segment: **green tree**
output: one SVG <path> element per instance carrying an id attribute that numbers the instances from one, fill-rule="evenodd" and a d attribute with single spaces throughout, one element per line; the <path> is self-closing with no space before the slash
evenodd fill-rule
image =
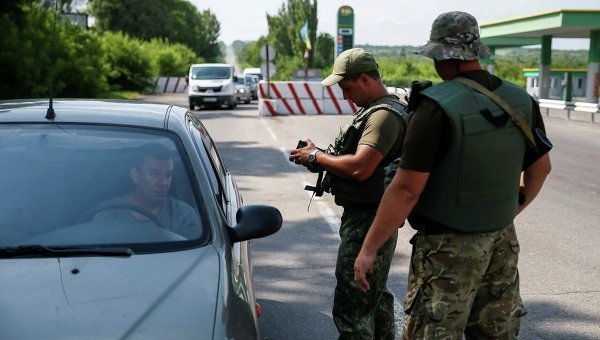
<path id="1" fill-rule="evenodd" d="M 131 0 L 90 0 L 90 10 L 96 19 L 96 25 L 99 31 L 123 32 L 129 36 L 147 41 L 154 38 L 165 39 L 171 42 L 185 44 L 198 55 L 211 62 L 223 60 L 223 55 L 217 42 L 220 32 L 220 25 L 215 15 L 208 10 L 199 12 L 195 6 L 186 0 L 147 0 L 143 1 Z"/>
<path id="2" fill-rule="evenodd" d="M 304 55 L 306 46 L 300 35 L 300 30 L 304 24 L 308 21 L 308 36 L 311 44 L 313 47 L 316 39 L 316 31 L 318 22 L 317 17 L 317 4 L 316 0 L 287 0 L 287 6 L 283 4 L 276 15 L 267 15 L 267 21 L 269 29 L 268 42 L 274 47 L 277 52 L 277 56 L 275 60 L 275 64 L 277 68 L 276 79 L 289 79 L 294 69 L 304 67 Z M 314 51 L 310 50 L 308 59 L 309 65 L 312 65 Z"/>
<path id="3" fill-rule="evenodd" d="M 260 55 L 260 48 L 266 44 L 267 44 L 268 38 L 262 35 L 256 42 L 252 42 L 244 44 L 239 53 L 236 53 L 236 56 L 238 63 L 242 69 L 249 67 L 259 67 L 262 62 Z"/>
<path id="4" fill-rule="evenodd" d="M 122 90 L 143 91 L 147 89 L 151 84 L 150 78 L 158 72 L 153 67 L 152 61 L 149 55 L 145 52 L 141 41 L 130 37 L 120 32 L 105 32 L 102 36 L 102 61 L 104 66 L 107 71 L 107 79 L 113 90 Z"/>
<path id="5" fill-rule="evenodd" d="M 97 37 L 92 33 L 81 28 L 62 21 L 59 16 L 55 23 L 55 11 L 36 3 L 30 3 L 19 6 L 19 16 L 15 16 L 11 13 L 0 14 L 0 47 L 0 66 L 0 97 L 5 98 L 49 97 L 51 88 L 54 97 L 92 97 L 99 96 L 107 90 L 105 74 L 98 56 L 101 54 Z"/>
<path id="6" fill-rule="evenodd" d="M 314 48 L 314 52 L 313 56 L 312 65 L 315 68 L 326 69 L 332 66 L 334 59 L 334 53 L 335 45 L 334 38 L 330 34 L 326 33 L 322 33 L 317 36 Z"/>
<path id="7" fill-rule="evenodd" d="M 169 44 L 167 41 L 159 39 L 154 39 L 150 41 L 142 44 L 144 53 L 150 56 L 154 76 L 181 76 L 187 74 L 190 64 L 205 62 L 202 58 L 197 57 L 195 53 L 189 48 L 182 44 Z"/>

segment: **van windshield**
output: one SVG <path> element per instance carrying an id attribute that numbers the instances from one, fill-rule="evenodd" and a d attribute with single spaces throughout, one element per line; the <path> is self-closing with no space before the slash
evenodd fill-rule
<path id="1" fill-rule="evenodd" d="M 196 67 L 192 67 L 191 79 L 229 79 L 231 76 L 231 68 L 226 66 L 220 67 L 211 67 L 200 66 Z"/>

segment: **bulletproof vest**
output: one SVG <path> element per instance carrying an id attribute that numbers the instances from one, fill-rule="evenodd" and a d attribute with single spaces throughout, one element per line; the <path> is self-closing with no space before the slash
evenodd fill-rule
<path id="1" fill-rule="evenodd" d="M 363 181 L 357 181 L 352 179 L 342 178 L 328 172 L 324 179 L 323 183 L 325 190 L 334 195 L 336 204 L 344 207 L 349 206 L 376 207 L 379 203 L 383 194 L 384 188 L 385 167 L 393 160 L 401 156 L 401 149 L 395 153 L 391 152 L 384 157 L 371 176 L 367 179 Z M 401 103 L 395 95 L 388 95 L 374 102 L 371 106 L 361 109 L 355 116 L 351 124 L 341 131 L 335 141 L 334 145 L 327 150 L 334 155 L 355 154 L 361 137 L 364 130 L 366 121 L 373 112 L 384 109 L 394 113 L 400 122 L 401 130 L 398 138 L 401 144 L 408 122 L 408 115 L 405 109 L 405 105 Z"/>
<path id="2" fill-rule="evenodd" d="M 413 212 L 449 227 L 467 232 L 486 232 L 496 230 L 506 226 L 515 218 L 517 208 L 521 169 L 526 148 L 526 142 L 520 130 L 505 112 L 487 97 L 455 81 L 446 81 L 440 84 L 424 90 L 422 94 L 436 101 L 446 113 L 452 130 L 449 149 L 442 159 L 434 165 L 425 188 Z M 531 100 L 525 91 L 513 84 L 503 81 L 500 87 L 493 92 L 510 104 L 515 110 L 523 113 L 531 125 L 532 113 Z"/>

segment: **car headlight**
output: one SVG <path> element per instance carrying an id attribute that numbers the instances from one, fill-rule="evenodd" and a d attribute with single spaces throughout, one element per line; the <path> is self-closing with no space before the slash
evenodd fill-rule
<path id="1" fill-rule="evenodd" d="M 228 91 L 231 85 L 232 84 L 225 84 L 224 86 L 223 84 L 221 91 L 224 92 Z"/>
<path id="2" fill-rule="evenodd" d="M 238 89 L 238 93 L 244 94 L 245 93 L 245 89 Z"/>

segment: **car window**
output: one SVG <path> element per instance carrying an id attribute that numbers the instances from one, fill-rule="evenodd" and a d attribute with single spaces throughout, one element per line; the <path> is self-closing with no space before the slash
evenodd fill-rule
<path id="1" fill-rule="evenodd" d="M 231 74 L 231 68 L 226 66 L 221 67 L 215 66 L 208 67 L 206 66 L 197 66 L 192 68 L 191 77 L 193 79 L 226 79 L 230 78 Z"/>
<path id="2" fill-rule="evenodd" d="M 225 190 L 227 171 L 221 159 L 211 137 L 201 121 L 190 115 L 190 130 L 199 152 L 207 155 L 210 160 L 211 165 L 211 169 L 207 169 L 207 173 L 209 173 L 209 179 L 213 188 L 216 197 L 224 211 L 226 210 L 228 199 Z"/>
<path id="3" fill-rule="evenodd" d="M 190 163 L 178 140 L 174 135 L 158 130 L 109 126 L 90 126 L 74 124 L 16 124 L 0 127 L 0 157 L 3 161 L 0 175 L 0 246 L 16 246 L 30 244 L 57 246 L 93 245 L 104 246 L 127 245 L 133 247 L 144 244 L 144 250 L 167 249 L 180 241 L 206 239 L 208 226 L 203 202 L 194 194 L 195 186 L 189 174 Z"/>

